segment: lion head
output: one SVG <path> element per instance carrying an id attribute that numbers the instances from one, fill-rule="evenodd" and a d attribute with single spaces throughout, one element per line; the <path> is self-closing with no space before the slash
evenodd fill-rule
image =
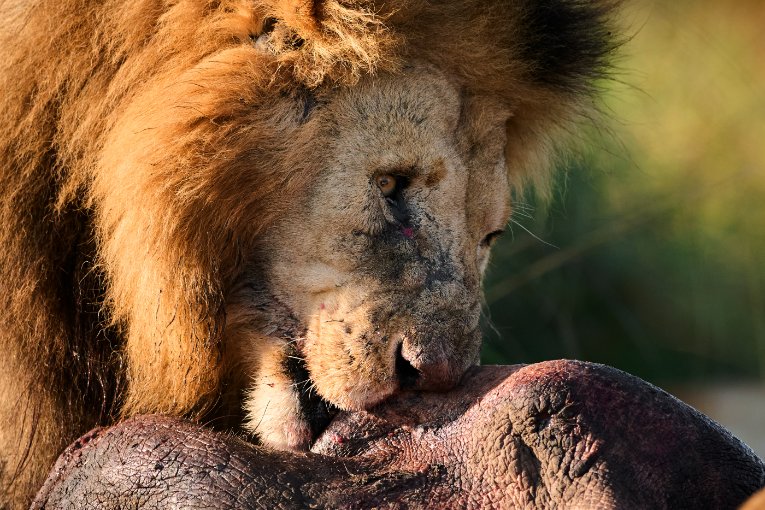
<path id="1" fill-rule="evenodd" d="M 366 409 L 403 387 L 447 389 L 454 385 L 467 367 L 477 362 L 480 340 L 481 278 L 493 239 L 502 231 L 509 215 L 509 190 L 504 161 L 505 129 L 510 110 L 491 98 L 469 100 L 461 95 L 459 86 L 440 70 L 424 63 L 413 63 L 399 73 L 364 79 L 351 88 L 314 97 L 317 106 L 303 128 L 311 131 L 311 152 L 305 164 L 316 171 L 308 190 L 267 233 L 264 265 L 269 292 L 291 311 L 301 335 L 296 344 L 319 395 L 343 409 Z M 470 120 L 481 118 L 480 131 Z"/>

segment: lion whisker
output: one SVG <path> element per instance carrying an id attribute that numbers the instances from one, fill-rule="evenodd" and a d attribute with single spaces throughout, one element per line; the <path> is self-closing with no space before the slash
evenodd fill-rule
<path id="1" fill-rule="evenodd" d="M 540 242 L 548 246 L 556 249 L 560 249 L 559 247 L 551 243 L 546 241 L 534 233 L 519 222 L 511 218 L 510 222 L 516 225 L 522 229 L 528 234 Z"/>

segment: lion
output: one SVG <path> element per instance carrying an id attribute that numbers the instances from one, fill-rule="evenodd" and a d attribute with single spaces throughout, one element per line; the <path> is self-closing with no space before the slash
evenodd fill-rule
<path id="1" fill-rule="evenodd" d="M 0 347 L 0 497 L 7 506 L 26 506 L 62 448 L 88 429 L 142 413 L 172 414 L 249 435 L 274 449 L 305 450 L 336 409 L 367 410 L 403 388 L 448 391 L 480 356 L 481 279 L 493 244 L 510 217 L 512 192 L 531 182 L 543 187 L 553 149 L 573 124 L 593 110 L 597 80 L 607 74 L 614 3 L 604 0 L 445 0 L 440 2 L 391 0 L 103 0 L 32 0 L 2 6 L 0 73 L 0 227 L 2 291 Z"/>

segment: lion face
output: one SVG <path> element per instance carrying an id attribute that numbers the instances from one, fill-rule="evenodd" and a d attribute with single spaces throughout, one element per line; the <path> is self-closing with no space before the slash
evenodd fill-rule
<path id="1" fill-rule="evenodd" d="M 502 230 L 509 216 L 509 195 L 504 158 L 506 110 L 488 98 L 464 97 L 445 75 L 426 65 L 413 65 L 398 75 L 372 77 L 351 88 L 316 94 L 316 105 L 303 128 L 311 134 L 310 162 L 317 170 L 305 199 L 266 233 L 268 290 L 275 300 L 287 307 L 303 332 L 296 344 L 319 396 L 343 409 L 367 409 L 401 388 L 444 390 L 454 386 L 467 368 L 478 361 L 480 341 L 481 277 L 487 263 L 491 242 Z"/>

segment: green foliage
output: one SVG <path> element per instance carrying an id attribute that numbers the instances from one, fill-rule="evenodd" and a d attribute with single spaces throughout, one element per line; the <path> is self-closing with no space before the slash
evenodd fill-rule
<path id="1" fill-rule="evenodd" d="M 488 313 L 496 331 L 488 329 L 484 363 L 513 363 L 567 357 L 607 363 L 658 383 L 713 378 L 765 377 L 765 65 L 765 5 L 759 2 L 723 3 L 705 2 L 639 4 L 625 22 L 640 27 L 624 51 L 621 80 L 630 86 L 612 83 L 606 108 L 615 132 L 593 135 L 592 149 L 567 171 L 552 204 L 536 207 L 530 198 L 517 199 L 512 233 L 498 243 L 486 285 Z"/>

